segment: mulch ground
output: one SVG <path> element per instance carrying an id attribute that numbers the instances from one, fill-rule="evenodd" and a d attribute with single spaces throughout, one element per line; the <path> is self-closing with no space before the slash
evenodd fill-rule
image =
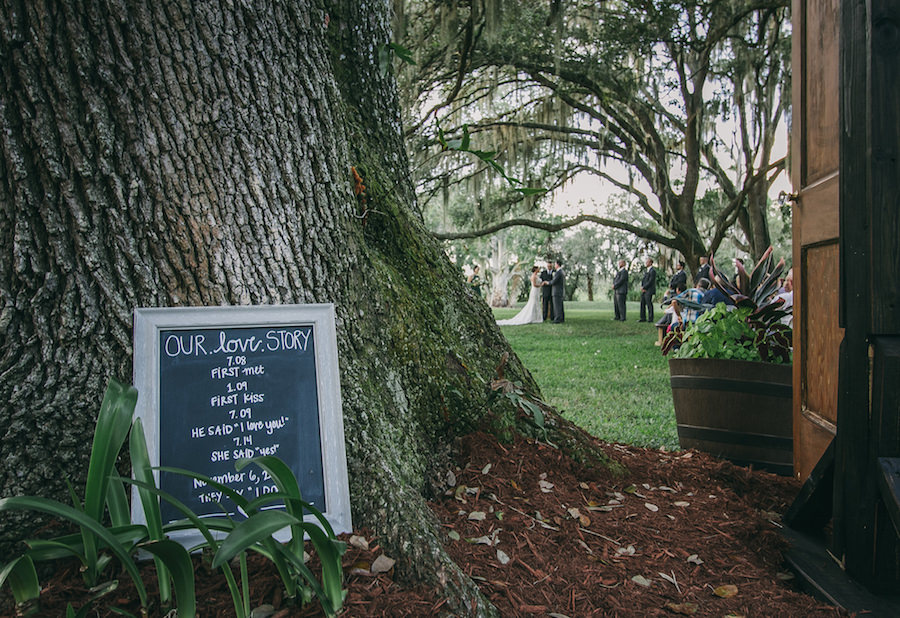
<path id="1" fill-rule="evenodd" d="M 845 614 L 800 592 L 782 560 L 783 543 L 778 534 L 781 516 L 799 489 L 794 480 L 741 468 L 694 451 L 670 453 L 618 445 L 600 444 L 606 453 L 629 469 L 625 476 L 586 470 L 550 446 L 522 439 L 504 446 L 488 435 L 475 434 L 462 441 L 455 484 L 443 499 L 430 505 L 446 530 L 448 552 L 477 583 L 503 616 L 781 616 L 839 616 Z M 420 616 L 450 613 L 439 593 L 422 586 L 406 587 L 392 580 L 392 571 L 372 575 L 370 568 L 383 553 L 371 531 L 357 531 L 369 548 L 355 538 L 344 557 L 347 593 L 344 616 Z M 39 616 L 64 616 L 67 602 L 79 608 L 88 597 L 75 565 L 64 565 L 45 580 Z M 277 618 L 320 615 L 314 604 L 301 609 L 284 605 L 276 573 L 264 559 L 250 559 L 253 606 L 269 605 Z M 220 572 L 207 569 L 198 558 L 196 562 L 198 608 L 202 616 L 233 616 L 233 606 Z M 140 615 L 131 584 L 124 575 L 117 590 L 103 598 L 89 616 L 113 616 L 109 604 Z M 145 580 L 152 599 L 155 576 L 150 570 Z M 1 616 L 16 615 L 8 603 L 0 608 Z"/>

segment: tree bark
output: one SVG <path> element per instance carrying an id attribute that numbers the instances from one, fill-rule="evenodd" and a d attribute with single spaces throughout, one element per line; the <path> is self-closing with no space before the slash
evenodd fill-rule
<path id="1" fill-rule="evenodd" d="M 335 303 L 353 521 L 374 528 L 407 577 L 445 586 L 459 613 L 490 614 L 493 608 L 445 553 L 426 500 L 444 478 L 454 435 L 504 420 L 487 406 L 487 384 L 503 354 L 510 354 L 505 374 L 537 392 L 535 384 L 502 337 L 487 306 L 467 289 L 416 211 L 402 139 L 394 79 L 379 63 L 379 51 L 390 41 L 388 1 L 382 0 L 261 0 L 253 2 L 8 0 L 0 15 L 0 298 L 0 445 L 0 495 L 49 495 L 66 500 L 66 481 L 83 485 L 95 417 L 108 378 L 131 380 L 132 314 L 135 307 L 231 305 L 328 302 Z M 40 523 L 28 518 L 0 519 L 2 554 Z M 551 422 L 574 441 L 576 432 L 551 415 Z"/>

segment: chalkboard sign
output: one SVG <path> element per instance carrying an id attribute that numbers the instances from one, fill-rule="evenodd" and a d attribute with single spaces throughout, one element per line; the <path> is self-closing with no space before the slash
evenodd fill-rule
<path id="1" fill-rule="evenodd" d="M 304 500 L 322 511 L 338 533 L 351 530 L 333 305 L 285 305 L 260 307 L 173 308 L 136 309 L 134 377 L 139 394 L 136 415 L 143 419 L 153 465 L 182 468 L 216 479 L 249 499 L 278 490 L 263 469 L 252 465 L 236 471 L 235 461 L 270 454 L 282 459 L 297 477 Z M 158 476 L 159 487 L 177 498 L 199 516 L 228 514 L 239 520 L 242 516 L 234 504 L 217 489 L 183 475 L 161 472 Z M 184 515 L 164 500 L 161 509 L 164 523 L 182 519 Z M 183 534 L 178 540 L 189 546 L 200 539 L 196 532 Z M 142 522 L 143 512 L 136 498 L 133 502 L 133 520 Z"/>

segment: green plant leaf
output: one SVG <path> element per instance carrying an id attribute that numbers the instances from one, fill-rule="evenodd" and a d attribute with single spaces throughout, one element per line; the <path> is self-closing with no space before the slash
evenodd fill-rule
<path id="1" fill-rule="evenodd" d="M 129 437 L 129 449 L 132 467 L 132 473 L 134 477 L 149 485 L 155 486 L 156 482 L 153 474 L 141 418 L 137 418 L 133 421 Z M 165 538 L 158 496 L 144 488 L 138 487 L 138 496 L 140 500 L 150 540 L 160 541 Z M 154 556 L 159 586 L 160 602 L 163 607 L 167 607 L 171 604 L 172 594 L 170 583 L 170 576 L 163 560 Z"/>
<path id="2" fill-rule="evenodd" d="M 225 517 L 213 518 L 207 517 L 201 518 L 194 513 L 182 502 L 167 492 L 160 490 L 156 486 L 136 479 L 123 479 L 126 481 L 136 485 L 161 498 L 166 500 L 184 515 L 186 519 L 179 522 L 174 522 L 165 526 L 164 531 L 174 531 L 192 529 L 196 529 L 204 538 L 206 546 L 215 550 L 220 547 L 211 530 L 230 532 L 234 527 L 234 522 Z M 249 607 L 244 606 L 241 591 L 228 564 L 222 568 L 231 595 L 237 618 L 245 618 L 249 613 Z M 244 580 L 243 587 L 247 588 L 248 583 Z M 192 549 L 200 549 L 205 545 L 201 545 Z M 193 472 L 188 475 L 193 477 Z M 168 469 L 174 471 L 178 469 Z"/>
<path id="3" fill-rule="evenodd" d="M 8 581 L 15 601 L 17 605 L 22 605 L 39 598 L 41 588 L 33 561 L 29 556 L 23 555 L 6 564 L 0 572 L 0 588 Z"/>
<path id="4" fill-rule="evenodd" d="M 233 531 L 223 541 L 216 552 L 212 564 L 213 568 L 218 568 L 240 553 L 255 545 L 283 528 L 299 523 L 296 518 L 285 512 L 278 510 L 271 510 L 257 513 L 236 525 Z"/>
<path id="5" fill-rule="evenodd" d="M 401 45 L 392 42 L 388 44 L 388 47 L 396 54 L 398 58 L 407 63 L 413 65 L 417 64 L 416 63 L 413 58 L 412 51 Z"/>
<path id="6" fill-rule="evenodd" d="M 165 539 L 151 541 L 140 546 L 140 548 L 150 553 L 165 565 L 165 569 L 173 578 L 177 603 L 177 616 L 182 617 L 193 617 L 196 613 L 196 602 L 193 567 L 189 554 L 180 544 L 171 540 Z M 163 576 L 161 572 L 159 578 Z"/>
<path id="7" fill-rule="evenodd" d="M 332 611 L 336 613 L 340 610 L 344 598 L 343 583 L 343 573 L 341 563 L 341 557 L 346 550 L 346 544 L 328 535 L 321 529 L 313 524 L 305 523 L 303 526 L 313 545 L 322 565 L 322 584 L 323 592 L 330 604 Z"/>
<path id="8" fill-rule="evenodd" d="M 42 497 L 17 496 L 0 499 L 0 511 L 22 510 L 43 512 L 71 522 L 80 527 L 85 533 L 83 538 L 90 538 L 93 543 L 95 537 L 100 539 L 114 553 L 133 581 L 143 607 L 147 607 L 147 593 L 137 567 L 130 555 L 130 548 L 123 546 L 112 533 L 86 514 L 64 504 Z M 91 569 L 91 564 L 89 560 L 86 564 Z M 96 565 L 96 553 L 93 560 Z"/>
<path id="9" fill-rule="evenodd" d="M 27 553 L 34 561 L 42 561 L 62 559 L 74 556 L 84 561 L 83 536 L 79 533 L 49 539 L 34 539 L 24 541 L 29 548 Z M 147 539 L 147 532 L 146 527 L 138 524 L 129 524 L 125 526 L 109 528 L 108 530 L 123 547 L 133 548 L 137 543 Z M 106 547 L 101 543 L 100 548 Z"/>
<path id="10" fill-rule="evenodd" d="M 130 428 L 131 421 L 137 398 L 137 390 L 130 386 L 126 387 L 112 378 L 109 383 L 101 405 L 95 430 L 88 470 L 84 499 L 84 513 L 99 524 L 103 519 L 103 511 L 106 504 L 110 475 L 115 473 L 115 462 Z M 99 573 L 97 552 L 94 539 L 87 528 L 82 525 L 87 569 L 85 573 L 89 585 L 95 585 Z"/>
<path id="11" fill-rule="evenodd" d="M 110 515 L 110 521 L 113 526 L 124 526 L 131 523 L 130 511 L 124 486 L 122 482 L 110 479 L 107 490 L 106 501 L 106 505 Z"/>

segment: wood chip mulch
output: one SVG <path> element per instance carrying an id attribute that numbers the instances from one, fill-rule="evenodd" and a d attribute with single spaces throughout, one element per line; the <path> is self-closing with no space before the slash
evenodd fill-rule
<path id="1" fill-rule="evenodd" d="M 461 540 L 448 543 L 451 556 L 473 577 L 503 616 L 837 616 L 845 614 L 796 590 L 797 586 L 783 564 L 781 554 L 785 546 L 778 534 L 781 518 L 800 486 L 792 479 L 739 467 L 694 451 L 669 453 L 620 445 L 600 444 L 609 457 L 629 469 L 620 479 L 606 471 L 587 471 L 551 446 L 524 440 L 503 446 L 487 435 L 472 435 L 464 442 L 465 466 L 458 474 L 456 491 L 433 508 L 449 532 Z"/>
<path id="2" fill-rule="evenodd" d="M 741 468 L 694 451 L 675 453 L 598 443 L 611 458 L 627 467 L 627 475 L 618 477 L 609 471 L 588 471 L 550 446 L 523 439 L 504 445 L 487 435 L 476 434 L 463 439 L 455 482 L 444 498 L 430 505 L 446 530 L 448 552 L 478 584 L 504 617 L 533 616 L 575 617 L 590 616 L 836 616 L 847 615 L 802 593 L 782 562 L 783 543 L 778 534 L 780 517 L 800 488 L 794 480 Z M 439 593 L 423 586 L 409 587 L 393 581 L 393 571 L 372 575 L 368 568 L 384 553 L 372 531 L 362 530 L 355 533 L 369 542 L 368 549 L 349 545 L 343 561 L 348 593 L 343 616 L 449 616 L 449 608 Z M 75 565 L 66 564 L 45 579 L 40 616 L 63 616 L 68 602 L 79 608 L 88 597 Z M 283 604 L 278 576 L 266 560 L 251 556 L 252 607 L 271 605 L 275 617 L 321 615 L 312 603 L 302 610 Z M 197 558 L 195 563 L 199 615 L 232 616 L 234 611 L 221 572 L 208 570 Z M 127 576 L 122 576 L 117 590 L 99 602 L 90 616 L 115 616 L 106 606 L 113 604 L 139 616 L 139 607 Z M 156 594 L 155 577 L 149 564 L 145 580 L 151 599 Z M 16 615 L 5 596 L 0 616 Z"/>

